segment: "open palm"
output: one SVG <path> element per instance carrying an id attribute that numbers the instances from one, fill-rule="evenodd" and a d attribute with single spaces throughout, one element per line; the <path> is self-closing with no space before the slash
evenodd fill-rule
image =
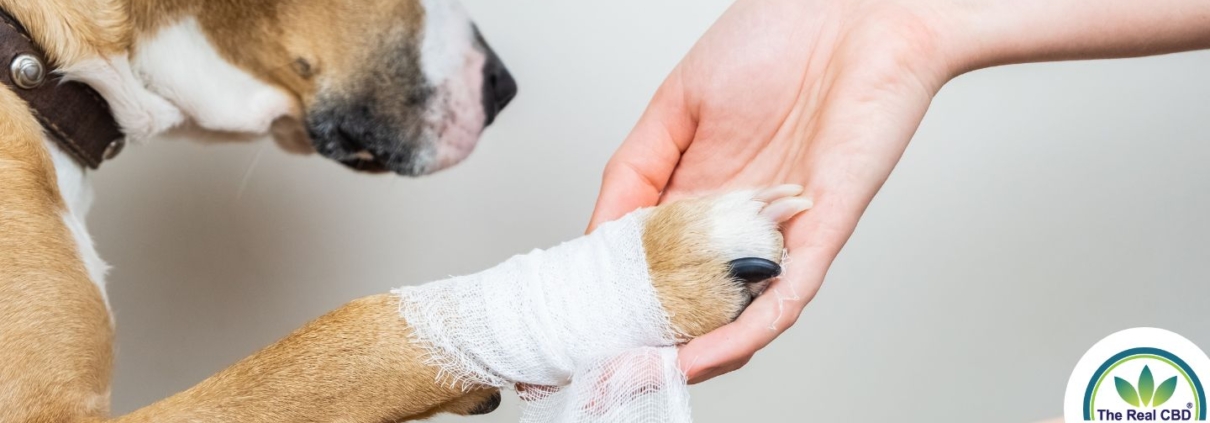
<path id="1" fill-rule="evenodd" d="M 681 367 L 694 383 L 737 369 L 794 322 L 821 285 L 827 269 L 853 231 L 862 213 L 898 161 L 938 89 L 952 74 L 934 34 L 938 19 L 930 12 L 890 1 L 842 2 L 779 0 L 741 0 L 731 7 L 688 54 L 659 89 L 646 112 L 607 166 L 600 196 L 589 229 L 637 208 L 718 190 L 800 183 L 816 206 L 784 227 L 789 257 L 783 275 L 733 323 L 688 343 L 680 352 Z"/>

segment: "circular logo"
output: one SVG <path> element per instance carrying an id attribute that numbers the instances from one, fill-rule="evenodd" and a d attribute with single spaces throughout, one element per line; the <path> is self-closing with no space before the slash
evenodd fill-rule
<path id="1" fill-rule="evenodd" d="M 1112 334 L 1095 344 L 1078 362 L 1068 382 L 1064 402 L 1064 413 L 1066 422 L 1095 421 L 1205 421 L 1207 414 L 1206 394 L 1199 376 L 1210 377 L 1210 358 L 1191 341 L 1173 332 L 1154 328 L 1133 328 Z"/>

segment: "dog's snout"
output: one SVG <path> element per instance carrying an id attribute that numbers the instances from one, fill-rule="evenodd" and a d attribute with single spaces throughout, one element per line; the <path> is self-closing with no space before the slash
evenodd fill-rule
<path id="1" fill-rule="evenodd" d="M 486 116 L 485 125 L 490 125 L 502 109 L 506 107 L 516 95 L 518 90 L 516 82 L 499 57 L 482 38 L 481 34 L 475 29 L 476 38 L 481 45 L 486 56 L 483 73 L 482 102 Z"/>

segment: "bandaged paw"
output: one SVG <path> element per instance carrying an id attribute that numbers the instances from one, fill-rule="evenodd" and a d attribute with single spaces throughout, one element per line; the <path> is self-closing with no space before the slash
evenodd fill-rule
<path id="1" fill-rule="evenodd" d="M 413 340 L 428 349 L 431 364 L 443 370 L 439 383 L 506 388 L 519 384 L 550 386 L 548 391 L 526 393 L 522 422 L 667 422 L 689 421 L 687 387 L 677 365 L 675 346 L 729 322 L 761 291 L 784 253 L 778 225 L 811 206 L 809 200 L 798 197 L 801 187 L 783 186 L 759 192 L 749 191 L 682 201 L 634 212 L 587 235 L 552 248 L 516 256 L 484 272 L 396 290 L 401 297 L 400 312 L 413 331 Z"/>

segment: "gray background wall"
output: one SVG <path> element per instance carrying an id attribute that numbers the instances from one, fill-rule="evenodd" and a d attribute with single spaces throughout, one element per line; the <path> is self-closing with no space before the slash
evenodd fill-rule
<path id="1" fill-rule="evenodd" d="M 1210 52 L 1131 60 L 1025 65 L 981 71 L 958 78 L 941 92 L 902 161 L 835 264 L 823 289 L 797 325 L 741 371 L 693 388 L 694 413 L 698 422 L 765 421 L 964 421 L 1021 422 L 1060 414 L 1064 385 L 1074 363 L 1095 340 L 1122 328 L 1151 325 L 1173 330 L 1210 349 L 1210 169 Z M 729 3 L 721 0 L 576 2 L 467 0 L 488 38 L 520 80 L 521 94 L 464 164 L 437 175 L 415 180 L 355 174 L 320 158 L 287 156 L 270 143 L 207 146 L 171 139 L 133 148 L 96 175 L 98 199 L 89 221 L 103 257 L 113 264 L 109 287 L 119 328 L 114 412 L 125 412 L 184 389 L 328 310 L 358 296 L 489 267 L 511 255 L 581 234 L 593 205 L 602 166 L 632 125 L 663 76 Z M 516 422 L 515 397 L 493 415 L 457 421 Z"/>

